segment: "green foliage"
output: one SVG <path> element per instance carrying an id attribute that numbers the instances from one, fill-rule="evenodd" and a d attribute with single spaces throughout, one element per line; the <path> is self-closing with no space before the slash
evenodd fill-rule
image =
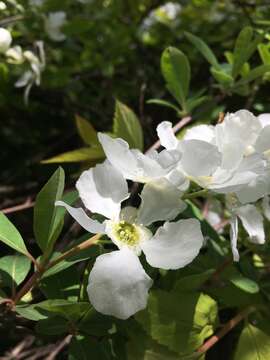
<path id="1" fill-rule="evenodd" d="M 42 251 L 46 254 L 50 253 L 53 246 L 58 236 L 61 231 L 63 224 L 63 216 L 64 218 L 63 210 L 55 206 L 55 202 L 61 199 L 63 193 L 64 187 L 64 172 L 62 168 L 58 168 L 49 180 L 44 186 L 37 196 L 35 205 L 34 210 L 34 231 L 37 242 Z"/>
<path id="2" fill-rule="evenodd" d="M 3 213 L 0 212 L 0 240 L 10 247 L 23 254 L 27 256 L 28 252 L 24 243 L 23 239 L 20 234 L 18 230 L 16 228 Z"/>
<path id="3" fill-rule="evenodd" d="M 166 346 L 172 351 L 174 351 L 182 355 L 186 355 L 190 354 L 194 351 L 203 343 L 204 339 L 212 335 L 216 325 L 217 319 L 217 305 L 215 301 L 205 294 L 194 292 L 182 292 L 178 286 L 175 290 L 168 292 L 157 290 L 151 292 L 147 309 L 135 316 L 138 321 L 149 335 L 160 344 Z"/>
<path id="4" fill-rule="evenodd" d="M 188 59 L 184 53 L 177 49 L 172 47 L 168 47 L 170 48 L 165 49 L 162 55 L 161 60 L 161 70 L 164 78 L 166 82 L 166 85 L 169 91 L 181 106 L 183 111 L 187 111 L 186 104 L 186 99 L 188 95 L 189 90 L 190 76 L 190 67 Z"/>
<path id="5" fill-rule="evenodd" d="M 8 287 L 11 289 L 15 290 L 15 288 L 23 282 L 27 275 L 30 270 L 31 262 L 28 258 L 23 255 L 17 254 L 15 255 L 5 256 L 0 259 L 0 287 Z"/>
<path id="6" fill-rule="evenodd" d="M 113 123 L 113 133 L 115 137 L 119 137 L 127 141 L 131 148 L 137 148 L 143 151 L 143 135 L 141 126 L 139 120 L 133 111 L 121 102 L 117 100 L 115 106 L 115 111 Z"/>
<path id="7" fill-rule="evenodd" d="M 86 360 L 90 358 L 104 360 L 108 360 L 112 359 L 111 351 L 109 342 L 105 340 L 100 342 L 93 341 L 91 337 L 83 336 L 80 335 L 73 338 L 69 350 L 69 360 Z"/>
<path id="8" fill-rule="evenodd" d="M 238 344 L 234 358 L 236 360 L 240 359 L 249 360 L 265 360 L 269 359 L 270 353 L 270 344 L 269 325 L 268 328 L 268 334 L 255 326 L 251 324 L 246 324 L 240 336 Z"/>

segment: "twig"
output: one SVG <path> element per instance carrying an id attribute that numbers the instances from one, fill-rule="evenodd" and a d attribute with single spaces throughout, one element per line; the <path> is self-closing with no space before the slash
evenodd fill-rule
<path id="1" fill-rule="evenodd" d="M 239 323 L 246 318 L 247 318 L 250 313 L 255 311 L 257 309 L 254 307 L 250 306 L 242 311 L 224 325 L 221 330 L 220 330 L 214 335 L 209 338 L 202 346 L 198 348 L 196 352 L 201 354 L 205 353 L 212 347 L 222 338 L 229 332 Z"/>
<path id="2" fill-rule="evenodd" d="M 88 248 L 97 242 L 101 235 L 100 234 L 96 234 L 89 239 L 74 247 L 64 253 L 58 257 L 47 264 L 43 264 L 43 266 L 39 265 L 39 267 L 32 275 L 29 279 L 13 298 L 13 306 L 17 304 L 20 299 L 26 294 L 36 285 L 39 280 L 39 279 L 45 271 L 67 258 L 78 253 L 83 250 Z"/>
<path id="3" fill-rule="evenodd" d="M 72 338 L 72 335 L 67 335 L 61 342 L 57 344 L 56 348 L 50 353 L 51 354 L 44 359 L 46 360 L 54 360 L 61 350 L 69 344 Z"/>
<path id="4" fill-rule="evenodd" d="M 11 16 L 5 19 L 1 20 L 0 21 L 0 26 L 5 26 L 14 22 L 20 21 L 25 19 L 25 16 L 23 15 L 14 15 L 16 16 Z"/>
<path id="5" fill-rule="evenodd" d="M 192 117 L 190 116 L 188 116 L 183 118 L 173 127 L 173 131 L 175 134 L 189 123 L 192 121 Z M 157 140 L 150 148 L 146 150 L 145 155 L 153 150 L 157 150 L 161 145 L 160 140 Z"/>
<path id="6" fill-rule="evenodd" d="M 0 210 L 2 213 L 7 214 L 16 212 L 24 210 L 30 208 L 34 206 L 35 202 L 31 200 L 32 199 L 28 197 L 24 203 L 16 205 L 16 206 L 5 208 Z"/>

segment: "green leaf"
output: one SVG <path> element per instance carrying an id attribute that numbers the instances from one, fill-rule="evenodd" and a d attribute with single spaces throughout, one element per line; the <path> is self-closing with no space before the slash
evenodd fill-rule
<path id="1" fill-rule="evenodd" d="M 97 162 L 103 159 L 104 157 L 104 153 L 101 147 L 84 147 L 86 148 L 81 148 L 71 151 L 66 152 L 53 157 L 42 161 L 43 164 L 56 163 L 82 162 L 91 161 Z"/>
<path id="2" fill-rule="evenodd" d="M 78 115 L 75 116 L 76 126 L 80 136 L 86 145 L 93 146 L 100 146 L 99 140 L 98 139 L 96 130 L 94 128 L 89 121 Z"/>
<path id="3" fill-rule="evenodd" d="M 87 360 L 91 359 L 106 360 L 112 360 L 111 347 L 107 340 L 98 341 L 93 339 L 93 337 L 78 335 L 79 336 L 73 337 L 69 349 L 69 355 L 68 360 Z"/>
<path id="4" fill-rule="evenodd" d="M 259 44 L 258 47 L 259 54 L 262 60 L 263 64 L 268 65 L 270 65 L 270 49 L 269 44 Z"/>
<path id="5" fill-rule="evenodd" d="M 34 233 L 38 244 L 42 251 L 47 254 L 50 253 L 56 239 L 56 235 L 59 235 L 59 227 L 61 224 L 58 213 L 63 213 L 63 211 L 60 207 L 56 207 L 55 204 L 56 201 L 61 199 L 63 193 L 64 187 L 64 171 L 60 166 L 41 190 L 37 196 L 35 205 L 34 210 Z"/>
<path id="6" fill-rule="evenodd" d="M 0 287 L 5 287 L 6 286 L 13 289 L 17 286 L 23 282 L 31 268 L 31 261 L 24 255 L 17 254 L 15 255 L 7 256 L 0 258 Z"/>
<path id="7" fill-rule="evenodd" d="M 251 70 L 248 75 L 239 80 L 236 84 L 235 82 L 235 87 L 244 85 L 254 80 L 259 77 L 262 77 L 265 73 L 270 71 L 270 65 L 261 65 Z"/>
<path id="8" fill-rule="evenodd" d="M 232 76 L 228 74 L 224 71 L 220 69 L 217 69 L 213 67 L 212 66 L 210 70 L 213 76 L 220 84 L 224 86 L 228 86 L 232 84 L 233 82 L 233 78 Z"/>
<path id="9" fill-rule="evenodd" d="M 38 333 L 46 335 L 59 335 L 63 334 L 67 332 L 69 327 L 69 323 L 67 320 L 57 316 L 56 316 L 45 319 L 42 319 L 38 321 L 35 327 L 35 329 Z"/>
<path id="10" fill-rule="evenodd" d="M 56 299 L 52 300 L 46 300 L 35 305 L 35 309 L 48 316 L 53 314 L 64 318 L 72 322 L 76 322 L 82 318 L 89 310 L 91 307 L 90 303 L 86 302 L 75 302 L 62 299 Z"/>
<path id="11" fill-rule="evenodd" d="M 206 271 L 199 274 L 196 274 L 184 277 L 176 282 L 175 286 L 175 290 L 184 292 L 191 291 L 199 290 L 199 289 L 211 276 L 215 271 L 214 269 L 210 269 Z"/>
<path id="12" fill-rule="evenodd" d="M 72 301 L 77 301 L 79 295 L 80 281 L 79 274 L 76 268 L 68 268 L 63 271 L 57 273 L 51 276 L 40 279 L 40 287 L 41 291 L 45 294 L 48 299 L 66 299 Z"/>
<path id="13" fill-rule="evenodd" d="M 204 41 L 200 38 L 188 32 L 185 32 L 185 35 L 187 38 L 197 49 L 214 68 L 219 68 L 219 64 L 216 57 L 212 51 Z"/>
<path id="14" fill-rule="evenodd" d="M 256 37 L 253 41 L 253 30 L 251 27 L 247 26 L 242 29 L 238 36 L 236 40 L 233 56 L 233 62 L 232 75 L 235 79 L 240 72 L 244 64 L 248 61 L 251 56 L 255 51 L 259 42 L 261 39 L 261 37 Z"/>
<path id="15" fill-rule="evenodd" d="M 50 268 L 42 275 L 42 279 L 49 277 L 69 268 L 71 266 L 81 261 L 87 260 L 93 258 L 94 258 L 100 254 L 99 247 L 97 246 L 92 246 L 89 248 L 81 251 L 77 254 L 70 257 L 62 261 Z M 62 254 L 60 253 L 56 253 L 52 256 L 52 260 Z"/>
<path id="16" fill-rule="evenodd" d="M 251 294 L 255 294 L 259 292 L 260 290 L 259 285 L 253 280 L 243 276 L 243 275 L 235 273 L 230 276 L 229 278 L 230 282 L 234 284 L 237 287 L 246 292 Z"/>
<path id="17" fill-rule="evenodd" d="M 152 291 L 149 297 L 147 309 L 138 313 L 135 317 L 147 333 L 150 336 L 160 344 L 166 346 L 172 351 L 185 355 L 191 354 L 194 351 L 203 343 L 206 338 L 212 335 L 214 330 L 217 319 L 217 306 L 215 301 L 207 295 L 197 293 L 183 293 L 177 289 L 171 292 L 167 292 L 159 290 Z"/>
<path id="18" fill-rule="evenodd" d="M 158 99 L 151 99 L 147 101 L 147 104 L 154 104 L 162 106 L 171 108 L 177 112 L 178 113 L 182 110 L 180 109 L 173 104 L 167 101 Z"/>
<path id="19" fill-rule="evenodd" d="M 169 47 L 163 51 L 161 58 L 161 69 L 162 73 L 167 85 L 167 87 L 170 92 L 181 106 L 183 110 L 186 110 L 186 98 L 188 94 L 189 90 L 190 76 L 190 67 L 188 59 L 184 53 L 177 49 L 173 47 Z"/>
<path id="20" fill-rule="evenodd" d="M 115 111 L 113 123 L 113 134 L 117 137 L 119 137 L 127 141 L 130 147 L 139 149 L 143 151 L 143 134 L 140 122 L 134 112 L 128 107 L 124 104 L 117 100 L 115 106 Z"/>
<path id="21" fill-rule="evenodd" d="M 23 239 L 20 234 L 18 230 L 16 228 L 2 212 L 0 212 L 0 240 L 10 247 L 23 254 L 28 255 L 28 252 L 24 243 Z"/>
<path id="22" fill-rule="evenodd" d="M 269 360 L 270 356 L 270 335 L 264 332 L 258 328 L 248 323 L 244 328 L 240 336 L 234 358 L 236 360 Z"/>
<path id="23" fill-rule="evenodd" d="M 210 99 L 210 97 L 206 96 L 200 96 L 202 97 L 197 97 L 189 98 L 187 101 L 187 108 L 189 113 L 193 111 L 196 108 L 206 101 Z"/>
<path id="24" fill-rule="evenodd" d="M 89 308 L 89 309 L 85 314 L 81 320 L 77 323 L 77 326 L 78 330 L 87 335 L 101 336 L 105 336 L 108 332 L 109 329 L 112 328 L 113 320 L 114 319 L 106 315 L 105 316 L 99 313 L 93 308 Z"/>
<path id="25" fill-rule="evenodd" d="M 17 305 L 16 308 L 16 312 L 23 317 L 29 320 L 36 321 L 48 318 L 49 315 L 48 312 L 44 312 L 43 310 L 38 308 L 38 304 L 34 304 L 30 305 Z"/>

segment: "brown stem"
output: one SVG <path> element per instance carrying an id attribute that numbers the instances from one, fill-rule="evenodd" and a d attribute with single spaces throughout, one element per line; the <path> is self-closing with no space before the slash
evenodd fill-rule
<path id="1" fill-rule="evenodd" d="M 71 256 L 76 254 L 81 251 L 88 248 L 97 242 L 101 235 L 99 234 L 94 235 L 94 236 L 80 244 L 72 248 L 61 255 L 47 264 L 48 265 L 43 265 L 43 267 L 39 266 L 39 267 L 33 274 L 20 290 L 18 292 L 13 299 L 14 305 L 26 294 L 35 286 L 39 279 L 45 271 L 57 264 L 63 260 Z"/>
<path id="2" fill-rule="evenodd" d="M 23 296 L 29 292 L 38 280 L 41 274 L 39 271 L 35 271 L 29 279 L 24 285 L 18 292 L 15 296 L 13 300 L 15 305 Z"/>
<path id="3" fill-rule="evenodd" d="M 250 313 L 255 311 L 257 309 L 251 306 L 238 313 L 234 318 L 233 318 L 226 323 L 216 334 L 211 337 L 201 346 L 197 349 L 197 353 L 201 354 L 205 353 L 212 347 L 222 338 L 229 332 L 239 323 L 247 317 Z"/>
<path id="4" fill-rule="evenodd" d="M 28 198 L 24 203 L 7 208 L 3 209 L 0 210 L 2 212 L 5 214 L 13 213 L 16 212 L 33 207 L 35 203 Z"/>
<path id="5" fill-rule="evenodd" d="M 93 245 L 97 242 L 101 235 L 99 234 L 94 235 L 94 236 L 80 244 L 72 248 L 53 260 L 48 264 L 47 269 L 48 269 L 54 266 L 66 258 L 76 254 L 81 251 L 88 248 Z"/>

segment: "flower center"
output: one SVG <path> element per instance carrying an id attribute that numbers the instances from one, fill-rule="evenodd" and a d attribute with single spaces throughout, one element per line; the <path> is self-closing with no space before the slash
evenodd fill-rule
<path id="1" fill-rule="evenodd" d="M 115 231 L 117 236 L 119 240 L 120 241 L 125 244 L 130 246 L 134 246 L 138 244 L 139 242 L 139 235 L 137 230 L 135 226 L 134 225 L 124 221 L 122 221 L 116 225 Z"/>

